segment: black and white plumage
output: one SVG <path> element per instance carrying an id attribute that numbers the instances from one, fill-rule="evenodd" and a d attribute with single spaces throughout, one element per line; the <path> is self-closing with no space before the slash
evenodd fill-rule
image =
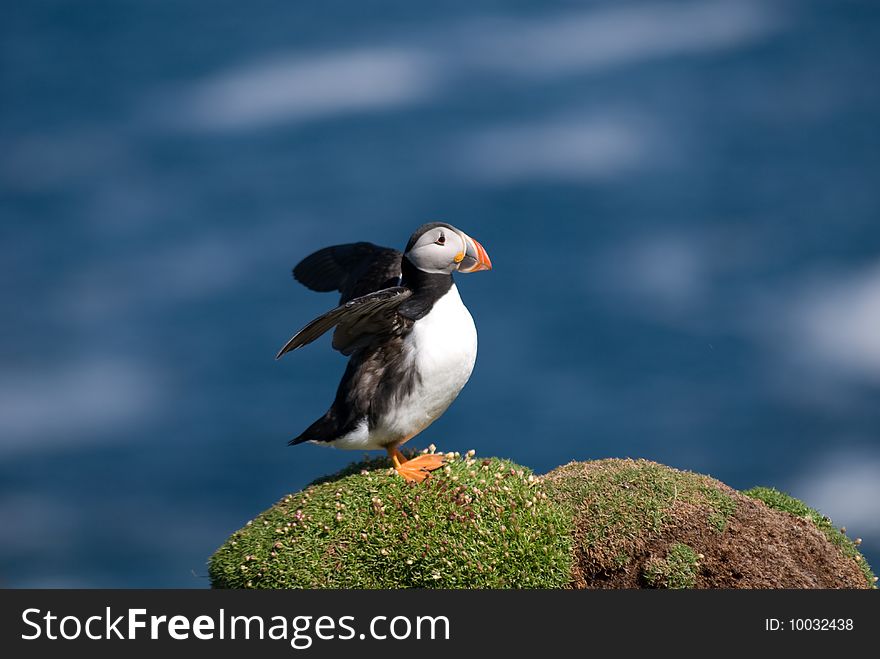
<path id="1" fill-rule="evenodd" d="M 422 480 L 426 471 L 440 465 L 436 456 L 423 456 L 406 462 L 397 448 L 430 425 L 449 407 L 469 378 L 476 358 L 477 336 L 472 317 L 463 304 L 451 273 L 491 269 L 491 262 L 482 246 L 463 232 L 445 223 L 424 224 L 413 234 L 404 252 L 362 242 L 324 248 L 303 259 L 293 270 L 294 278 L 315 291 L 340 291 L 340 305 L 310 322 L 287 342 L 276 357 L 308 344 L 334 328 L 332 346 L 350 359 L 330 409 L 290 443 L 319 442 L 346 449 L 386 449 L 398 470 L 410 480 Z"/>

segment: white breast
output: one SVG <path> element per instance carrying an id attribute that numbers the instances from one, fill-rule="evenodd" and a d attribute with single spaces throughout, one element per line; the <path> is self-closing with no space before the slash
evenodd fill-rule
<path id="1" fill-rule="evenodd" d="M 450 290 L 436 302 L 428 314 L 415 322 L 404 347 L 411 368 L 416 368 L 421 380 L 410 394 L 395 404 L 376 430 L 383 440 L 394 441 L 406 440 L 424 429 L 443 414 L 467 382 L 473 370 L 477 351 L 477 333 L 472 317 L 462 301 L 454 283 Z"/>
<path id="2" fill-rule="evenodd" d="M 405 340 L 404 353 L 408 368 L 417 370 L 419 377 L 414 388 L 392 404 L 384 418 L 377 420 L 375 428 L 369 429 L 365 420 L 352 432 L 333 443 L 339 448 L 354 449 L 376 449 L 406 441 L 426 428 L 444 412 L 455 399 L 470 377 L 474 366 L 477 350 L 477 333 L 472 317 L 462 301 L 454 283 L 449 291 L 435 303 L 428 314 L 414 323 L 412 330 Z"/>

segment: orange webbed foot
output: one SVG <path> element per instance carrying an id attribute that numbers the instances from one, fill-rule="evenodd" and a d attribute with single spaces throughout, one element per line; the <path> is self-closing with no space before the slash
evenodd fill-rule
<path id="1" fill-rule="evenodd" d="M 395 470 L 409 482 L 422 483 L 430 474 L 430 472 L 442 467 L 445 461 L 445 457 L 440 454 L 423 454 L 409 460 L 406 460 L 396 448 L 393 452 L 389 451 Z"/>

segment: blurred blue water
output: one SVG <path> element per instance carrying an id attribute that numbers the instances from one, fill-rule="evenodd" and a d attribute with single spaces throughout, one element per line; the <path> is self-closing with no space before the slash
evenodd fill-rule
<path id="1" fill-rule="evenodd" d="M 323 245 L 363 239 L 402 248 L 412 229 L 431 218 L 451 221 L 482 241 L 496 266 L 493 272 L 460 278 L 460 289 L 478 324 L 481 350 L 473 378 L 451 410 L 413 443 L 508 457 L 541 472 L 572 459 L 634 456 L 710 473 L 737 488 L 769 483 L 803 497 L 862 538 L 869 559 L 880 564 L 880 119 L 876 64 L 880 51 L 880 6 L 873 2 L 532 2 L 358 3 L 59 1 L 5 5 L 0 42 L 0 197 L 3 319 L 0 346 L 0 584 L 10 586 L 207 586 L 205 559 L 231 532 L 278 497 L 360 456 L 313 446 L 284 446 L 328 406 L 345 362 L 323 341 L 276 364 L 272 355 L 294 330 L 335 301 L 294 285 L 288 270 L 300 257 Z"/>

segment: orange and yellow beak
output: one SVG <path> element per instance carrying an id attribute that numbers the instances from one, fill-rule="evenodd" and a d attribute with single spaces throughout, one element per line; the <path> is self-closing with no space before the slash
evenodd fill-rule
<path id="1" fill-rule="evenodd" d="M 462 232 L 459 232 L 464 241 L 466 248 L 465 253 L 458 255 L 462 258 L 457 259 L 459 263 L 458 267 L 458 271 L 464 273 L 469 273 L 484 270 L 490 270 L 492 267 L 491 261 L 486 251 L 480 243 Z"/>

